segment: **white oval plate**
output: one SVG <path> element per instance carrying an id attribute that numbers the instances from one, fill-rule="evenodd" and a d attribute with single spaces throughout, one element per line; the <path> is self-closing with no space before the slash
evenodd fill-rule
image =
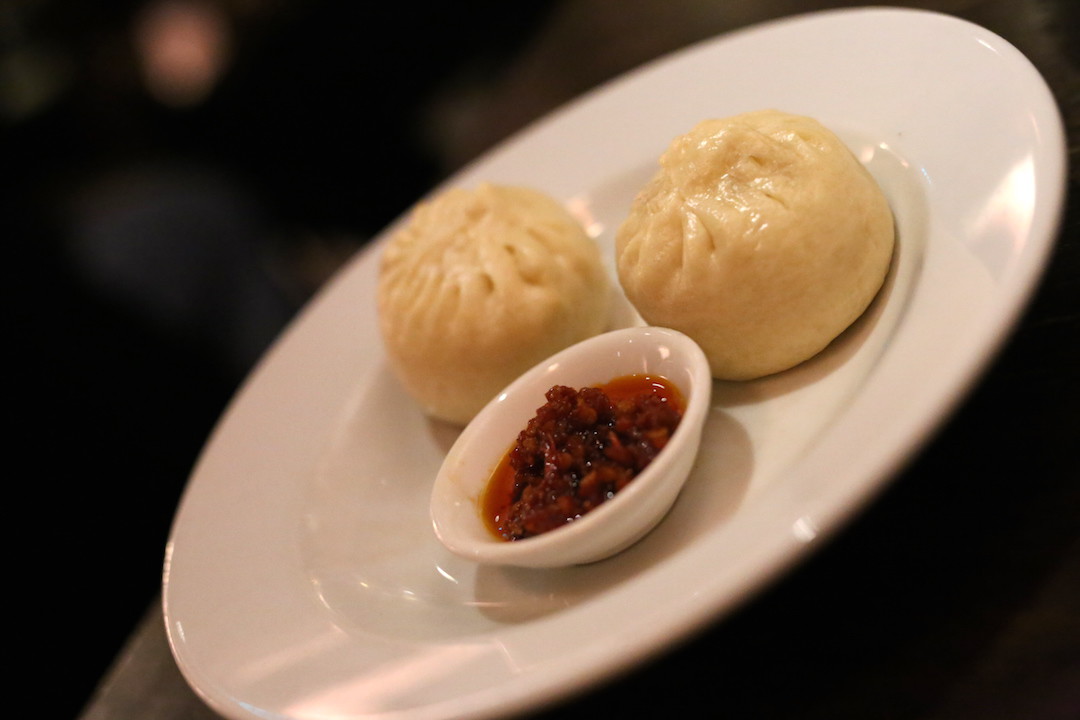
<path id="1" fill-rule="evenodd" d="M 164 608 L 169 639 L 182 673 L 211 706 L 228 718 L 483 717 L 535 708 L 623 671 L 721 616 L 803 556 L 880 489 L 948 414 L 1002 342 L 1033 289 L 1055 237 L 1064 197 L 1064 133 L 1052 96 L 1031 63 L 1001 38 L 961 20 L 920 11 L 871 9 L 802 16 L 717 38 L 655 62 L 591 93 L 539 122 L 451 180 L 470 187 L 480 181 L 528 184 L 566 200 L 611 257 L 612 233 L 669 140 L 703 118 L 771 107 L 816 117 L 837 132 L 880 180 L 897 217 L 899 249 L 887 287 L 867 315 L 819 357 L 787 373 L 744 385 L 717 383 L 697 465 L 672 512 L 650 536 L 627 551 L 596 565 L 554 571 L 480 567 L 453 556 L 437 542 L 427 519 L 429 489 L 456 431 L 427 421 L 395 383 L 378 340 L 373 293 L 381 238 L 347 265 L 289 327 L 240 390 L 203 451 L 177 513 L 164 568 Z"/>

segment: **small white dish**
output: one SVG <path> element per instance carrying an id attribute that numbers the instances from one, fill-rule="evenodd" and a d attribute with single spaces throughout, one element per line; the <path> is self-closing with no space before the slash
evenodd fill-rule
<path id="1" fill-rule="evenodd" d="M 711 396 L 712 383 L 707 359 L 699 346 L 685 334 L 666 328 L 632 327 L 599 335 L 576 344 L 527 371 L 487 405 L 465 428 L 444 460 L 433 487 L 430 509 L 435 532 L 441 542 L 456 555 L 481 563 L 533 567 L 556 567 L 594 562 L 614 555 L 642 538 L 662 520 L 675 501 L 695 461 Z M 602 384 L 633 373 L 661 376 L 677 387 L 685 402 L 685 415 L 666 446 L 640 474 L 613 498 L 565 526 L 527 539 L 509 541 L 496 537 L 486 525 L 481 507 L 483 495 L 495 467 L 545 400 L 546 390 L 559 384 L 578 388 Z"/>

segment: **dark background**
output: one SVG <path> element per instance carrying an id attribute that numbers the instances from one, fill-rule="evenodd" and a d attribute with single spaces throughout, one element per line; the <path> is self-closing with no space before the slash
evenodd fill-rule
<path id="1" fill-rule="evenodd" d="M 444 3 L 407 11 L 392 3 L 224 2 L 180 4 L 232 26 L 230 60 L 201 101 L 156 98 L 145 81 L 136 38 L 148 10 L 166 2 L 17 2 L 0 14 L 6 77 L 0 76 L 5 111 L 2 141 L 4 235 L 10 248 L 7 296 L 19 330 L 15 346 L 20 372 L 8 376 L 19 402 L 14 450 L 30 462 L 11 476 L 20 499 L 10 507 L 28 520 L 35 547 L 15 562 L 26 570 L 26 608 L 56 651 L 49 672 L 64 679 L 63 707 L 48 716 L 71 716 L 79 709 L 158 590 L 169 524 L 189 471 L 212 426 L 252 364 L 293 313 L 340 263 L 448 172 L 426 119 L 449 84 L 491 75 L 524 38 L 552 3 Z"/>
<path id="2" fill-rule="evenodd" d="M 660 54 L 745 24 L 806 10 L 857 4 L 783 1 L 676 2 L 610 1 L 423 4 L 226 0 L 88 2 L 16 0 L 0 6 L 0 160 L 9 311 L 15 317 L 11 465 L 14 588 L 16 655 L 48 658 L 43 673 L 60 686 L 45 715 L 62 717 L 77 714 L 157 592 L 169 522 L 199 449 L 237 386 L 277 332 L 344 260 L 442 178 L 530 120 L 595 85 Z M 758 717 L 948 717 L 1074 719 L 1080 714 L 1080 464 L 1076 459 L 1079 424 L 1080 310 L 1076 173 L 1080 100 L 1077 2 L 956 0 L 905 4 L 944 10 L 979 23 L 1014 42 L 1043 71 L 1063 110 L 1070 140 L 1070 201 L 1057 251 L 1030 309 L 1010 342 L 954 418 L 889 490 L 823 551 L 722 625 L 634 675 L 550 714 L 606 714 L 640 709 L 643 697 L 699 698 L 714 676 L 728 678 L 722 705 Z M 184 38 L 193 26 L 207 39 L 220 29 L 225 52 L 212 81 L 193 85 L 148 69 L 145 39 L 162 26 Z"/>

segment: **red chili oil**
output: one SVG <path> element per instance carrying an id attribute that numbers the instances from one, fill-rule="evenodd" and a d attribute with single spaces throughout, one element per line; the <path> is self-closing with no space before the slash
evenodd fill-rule
<path id="1" fill-rule="evenodd" d="M 566 525 L 614 497 L 642 471 L 664 447 L 679 424 L 686 407 L 680 391 L 667 379 L 655 375 L 635 374 L 616 378 L 603 385 L 578 389 L 556 384 L 546 392 L 546 403 L 540 407 L 492 473 L 482 500 L 482 513 L 487 526 L 497 537 L 510 541 L 532 537 Z"/>

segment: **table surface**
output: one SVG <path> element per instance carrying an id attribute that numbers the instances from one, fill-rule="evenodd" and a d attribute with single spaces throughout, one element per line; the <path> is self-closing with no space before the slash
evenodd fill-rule
<path id="1" fill-rule="evenodd" d="M 720 709 L 736 717 L 801 718 L 951 718 L 1061 720 L 1080 718 L 1080 464 L 1076 461 L 1080 427 L 1080 201 L 1080 13 L 1072 0 L 946 0 L 905 4 L 943 11 L 979 23 L 1013 43 L 1035 63 L 1056 96 L 1067 128 L 1071 178 L 1061 235 L 1042 283 L 1010 340 L 952 418 L 885 491 L 818 553 L 707 630 L 629 674 L 541 712 L 539 718 L 593 716 L 695 706 Z M 438 131 L 427 134 L 428 154 L 438 160 L 399 189 L 399 198 L 453 170 L 519 126 L 610 77 L 688 43 L 763 20 L 847 3 L 813 2 L 589 2 L 522 4 L 517 25 L 484 57 L 437 90 L 427 89 L 424 111 Z M 153 596 L 81 711 L 81 720 L 172 720 L 216 717 L 184 683 L 169 653 L 158 599 Z M 296 295 L 266 322 L 268 335 L 302 298 L 345 256 L 349 243 L 335 243 L 327 230 L 322 241 L 290 255 Z M 243 347 L 218 348 L 238 378 L 260 348 L 258 338 Z M 377 229 L 380 216 L 336 216 L 324 226 Z M 209 399 L 193 428 L 203 437 L 224 394 Z M 314 195 L 289 221 L 322 211 Z M 192 462 L 197 448 L 189 440 L 180 462 Z M 167 517 L 144 536 L 159 539 Z M 124 338 L 127 326 L 120 325 L 109 338 Z M 151 555 L 163 548 L 148 540 Z"/>

